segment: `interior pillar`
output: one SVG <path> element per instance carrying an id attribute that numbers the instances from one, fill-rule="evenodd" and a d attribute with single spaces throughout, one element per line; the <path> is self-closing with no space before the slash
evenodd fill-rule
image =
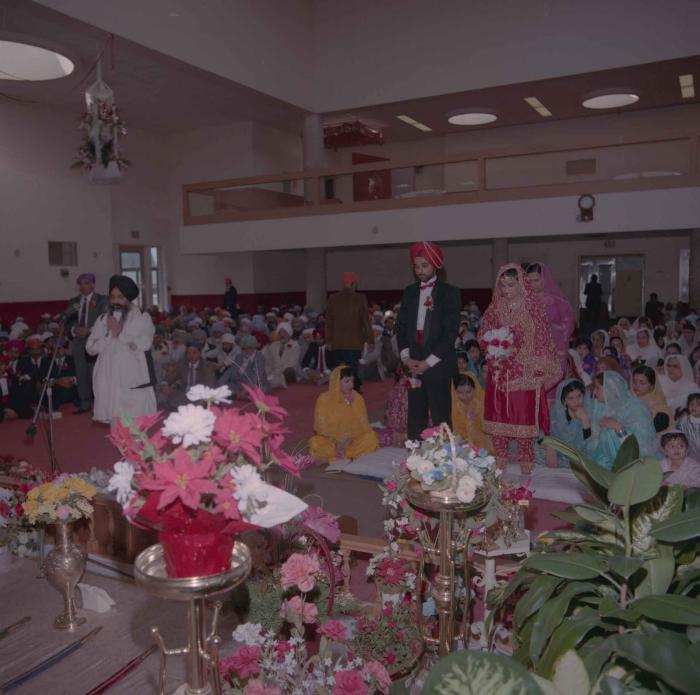
<path id="1" fill-rule="evenodd" d="M 325 248 L 311 248 L 306 250 L 306 303 L 310 305 L 314 311 L 322 312 L 325 308 L 327 293 L 326 260 L 326 252 Z"/>

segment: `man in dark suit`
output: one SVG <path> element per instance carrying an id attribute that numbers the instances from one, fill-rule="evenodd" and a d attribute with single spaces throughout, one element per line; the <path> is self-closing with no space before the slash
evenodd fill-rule
<path id="1" fill-rule="evenodd" d="M 237 315 L 237 290 L 235 286 L 233 286 L 231 278 L 225 278 L 225 291 L 223 301 L 224 308 L 230 313 L 231 317 L 235 318 Z"/>
<path id="2" fill-rule="evenodd" d="M 356 291 L 358 279 L 355 272 L 344 272 L 343 277 L 343 290 L 332 295 L 328 300 L 325 315 L 325 335 L 327 349 L 331 350 L 331 367 L 343 364 L 356 369 L 365 344 L 374 346 L 374 335 L 370 324 L 366 296 Z"/>
<path id="3" fill-rule="evenodd" d="M 33 407 L 37 404 L 41 388 L 42 380 L 48 369 L 50 359 L 44 353 L 42 341 L 38 335 L 28 337 L 26 342 L 27 348 L 27 354 L 20 356 L 17 362 L 15 383 L 15 387 L 11 390 L 10 394 L 16 406 L 12 409 L 17 411 L 20 417 L 32 417 Z"/>
<path id="4" fill-rule="evenodd" d="M 87 354 L 85 348 L 90 331 L 98 317 L 107 311 L 108 305 L 108 297 L 95 292 L 95 275 L 91 273 L 83 273 L 77 277 L 79 295 L 69 300 L 65 320 L 66 333 L 72 337 L 72 356 L 76 372 L 79 406 L 75 413 L 90 412 L 93 398 L 92 387 L 92 372 L 95 359 Z"/>
<path id="5" fill-rule="evenodd" d="M 179 363 L 174 370 L 169 381 L 170 391 L 168 398 L 168 407 L 173 410 L 189 402 L 186 395 L 190 387 L 197 385 L 201 385 L 215 388 L 216 382 L 215 366 L 203 357 L 201 346 L 197 343 L 191 342 L 187 347 L 184 360 Z"/>
<path id="6" fill-rule="evenodd" d="M 71 356 L 66 353 L 67 341 L 65 338 L 60 338 L 58 346 L 56 350 L 56 358 L 50 376 L 54 380 L 52 394 L 53 407 L 58 410 L 62 404 L 72 403 L 77 406 L 79 405 L 79 400 L 77 388 L 77 380 L 74 362 Z M 46 360 L 46 370 L 43 374 L 42 379 L 48 372 L 50 357 Z"/>
<path id="7" fill-rule="evenodd" d="M 444 422 L 451 426 L 451 377 L 457 373 L 455 343 L 459 325 L 460 295 L 458 289 L 437 279 L 437 271 L 445 266 L 441 248 L 432 242 L 420 242 L 411 246 L 411 258 L 418 281 L 405 289 L 402 297 L 397 326 L 397 340 L 400 357 L 412 376 L 413 386 L 409 391 L 407 433 L 410 440 L 420 440 L 420 434 L 427 427 L 429 414 L 435 427 Z"/>

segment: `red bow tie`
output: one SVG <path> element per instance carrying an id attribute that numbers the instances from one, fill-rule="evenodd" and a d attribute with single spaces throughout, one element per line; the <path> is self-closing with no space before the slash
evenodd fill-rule
<path id="1" fill-rule="evenodd" d="M 421 290 L 428 289 L 433 287 L 435 283 L 434 279 L 426 283 L 421 283 L 420 288 Z"/>

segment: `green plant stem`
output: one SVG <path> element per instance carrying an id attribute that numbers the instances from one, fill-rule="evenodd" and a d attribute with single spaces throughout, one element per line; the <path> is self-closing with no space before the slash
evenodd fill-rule
<path id="1" fill-rule="evenodd" d="M 629 513 L 629 507 L 625 505 L 623 508 L 623 521 L 625 533 L 625 556 L 630 558 L 631 554 L 632 545 L 631 540 L 631 533 Z"/>
<path id="2" fill-rule="evenodd" d="M 622 593 L 623 587 L 624 585 L 619 583 L 618 581 L 614 579 L 611 575 L 601 571 L 600 576 L 601 576 L 607 580 L 617 588 L 620 593 Z"/>

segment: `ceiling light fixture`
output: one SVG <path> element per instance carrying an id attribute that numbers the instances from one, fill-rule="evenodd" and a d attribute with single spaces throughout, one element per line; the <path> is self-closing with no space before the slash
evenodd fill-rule
<path id="1" fill-rule="evenodd" d="M 683 99 L 695 98 L 694 78 L 693 74 L 685 74 L 683 75 L 679 75 L 679 83 Z"/>
<path id="2" fill-rule="evenodd" d="M 423 132 L 431 132 L 432 128 L 418 121 L 407 115 L 403 114 L 395 116 L 397 119 Z"/>
<path id="3" fill-rule="evenodd" d="M 448 122 L 453 125 L 466 126 L 473 126 L 489 124 L 497 120 L 497 116 L 493 113 L 478 111 L 459 111 L 448 114 Z"/>
<path id="4" fill-rule="evenodd" d="M 545 117 L 550 117 L 553 115 L 551 111 L 544 106 L 536 97 L 528 97 L 524 99 L 526 103 L 534 109 L 540 116 Z"/>
<path id="5" fill-rule="evenodd" d="M 610 93 L 588 98 L 581 102 L 585 108 L 592 109 L 604 109 L 619 108 L 631 105 L 639 101 L 639 95 L 632 93 Z"/>
<path id="6" fill-rule="evenodd" d="M 52 50 L 30 44 L 4 40 L 0 40 L 0 79 L 15 81 L 38 81 L 58 79 L 68 76 L 74 71 L 74 63 L 63 55 Z"/>

